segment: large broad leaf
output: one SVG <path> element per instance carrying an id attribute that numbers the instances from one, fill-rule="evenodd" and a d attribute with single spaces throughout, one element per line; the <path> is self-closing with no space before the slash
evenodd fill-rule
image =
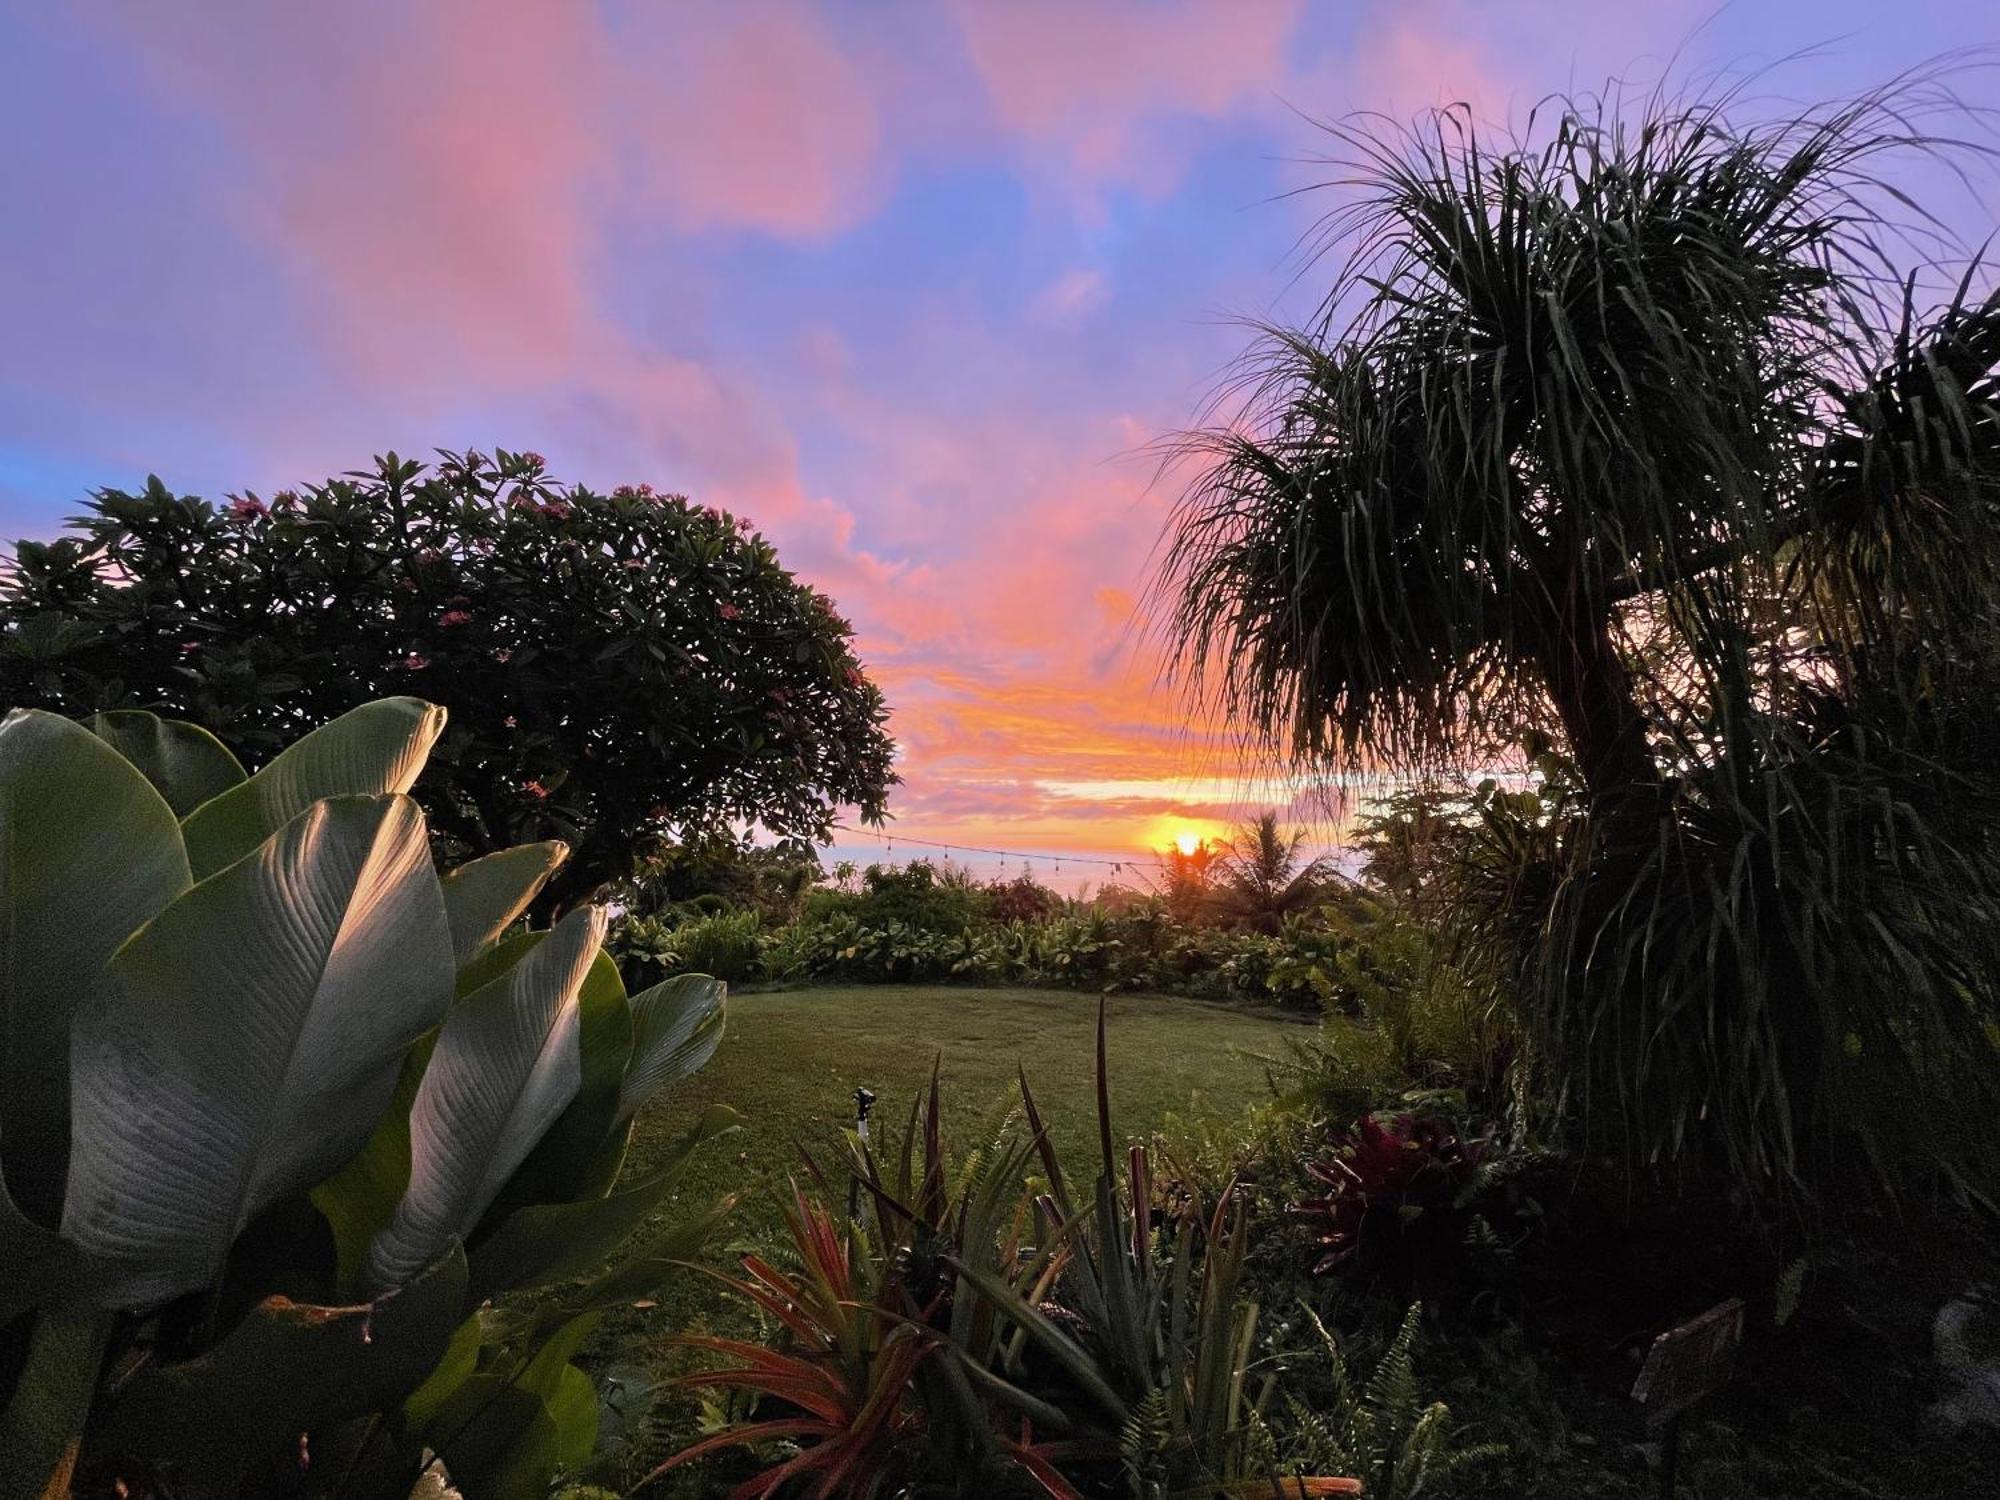
<path id="1" fill-rule="evenodd" d="M 485 1214 L 490 1224 L 528 1204 L 603 1197 L 615 1179 L 629 1131 L 618 1129 L 618 1106 L 622 1081 L 632 1055 L 633 1018 L 616 964 L 607 952 L 599 951 L 578 993 L 581 1076 L 577 1094 L 504 1186 Z"/>
<path id="2" fill-rule="evenodd" d="M 595 1388 L 587 1376 L 570 1361 L 599 1320 L 593 1314 L 570 1319 L 517 1370 L 483 1370 L 463 1382 L 446 1401 L 424 1436 L 440 1454 L 456 1488 L 485 1500 L 544 1500 L 555 1473 L 588 1460 L 595 1445 L 598 1417 Z"/>
<path id="3" fill-rule="evenodd" d="M 234 755 L 212 733 L 196 725 L 137 710 L 116 710 L 95 714 L 81 721 L 84 727 L 102 738 L 144 774 L 179 818 L 185 818 L 199 806 L 247 779 L 247 774 Z"/>
<path id="4" fill-rule="evenodd" d="M 703 1143 L 737 1128 L 741 1118 L 724 1106 L 715 1106 L 677 1143 L 660 1169 L 631 1187 L 610 1196 L 582 1202 L 539 1204 L 522 1208 L 503 1221 L 472 1258 L 473 1300 L 484 1301 L 506 1291 L 531 1288 L 579 1276 L 594 1270 L 622 1246 L 659 1207 L 683 1173 L 690 1158 Z"/>
<path id="5" fill-rule="evenodd" d="M 558 840 L 513 847 L 460 865 L 444 877 L 443 886 L 457 962 L 462 966 L 493 944 L 520 917 L 549 878 L 568 856 L 568 845 Z"/>
<path id="6" fill-rule="evenodd" d="M 445 710 L 416 698 L 396 697 L 364 704 L 297 741 L 246 781 L 203 804 L 183 822 L 182 830 L 194 878 L 203 879 L 245 856 L 317 800 L 333 796 L 407 793 L 420 773 L 445 721 Z"/>
<path id="7" fill-rule="evenodd" d="M 412 1281 L 371 1303 L 344 1307 L 310 1306 L 274 1296 L 255 1306 L 237 1327 L 205 1354 L 179 1364 L 144 1366 L 100 1420 L 103 1440 L 93 1439 L 93 1450 L 155 1463 L 170 1459 L 188 1476 L 227 1473 L 244 1461 L 289 1446 L 295 1453 L 300 1436 L 349 1418 L 400 1405 L 440 1363 L 463 1316 L 468 1269 L 456 1245 Z"/>
<path id="8" fill-rule="evenodd" d="M 714 1053 L 723 1035 L 726 984 L 707 975 L 682 975 L 667 980 L 631 998 L 634 1032 L 631 1060 L 620 1088 L 619 1118 L 629 1118 L 663 1087 L 700 1069 Z"/>
<path id="9" fill-rule="evenodd" d="M 336 1295 L 360 1298 L 367 1283 L 368 1255 L 375 1237 L 387 1225 L 408 1186 L 410 1170 L 410 1112 L 436 1040 L 435 1031 L 418 1040 L 406 1053 L 392 1097 L 375 1129 L 361 1149 L 333 1175 L 311 1189 L 311 1198 L 332 1231 L 336 1255 Z"/>
<path id="10" fill-rule="evenodd" d="M 113 1316 L 89 1305 L 73 1303 L 43 1312 L 36 1321 L 27 1350 L 26 1361 L 9 1402 L 0 1413 L 0 1496 L 54 1500 L 71 1495 L 69 1476 L 75 1465 L 77 1447 L 91 1404 Z"/>
<path id="11" fill-rule="evenodd" d="M 107 1304 L 135 1308 L 214 1281 L 237 1234 L 261 1208 L 320 1181 L 364 1145 L 390 1098 L 406 1049 L 439 1019 L 452 991 L 450 940 L 421 814 L 406 797 L 341 797 L 315 804 L 244 860 L 189 890 L 113 956 L 101 991 L 77 1014 L 72 1044 L 76 1135 L 62 1230 L 107 1272 Z"/>
<path id="12" fill-rule="evenodd" d="M 60 1214 L 70 1126 L 70 1035 L 73 1016 L 118 945 L 189 886 L 189 869 L 172 811 L 143 775 L 105 742 L 71 721 L 40 711 L 14 711 L 0 721 L 0 1159 L 13 1198 L 28 1217 L 52 1226 Z"/>
<path id="13" fill-rule="evenodd" d="M 577 994 L 599 949 L 607 921 L 602 907 L 576 910 L 511 968 L 450 1008 L 411 1111 L 411 1182 L 393 1218 L 376 1239 L 369 1259 L 372 1285 L 392 1286 L 429 1261 L 450 1239 L 463 1239 L 525 1157 L 576 1094 L 581 1078 Z"/>
<path id="14" fill-rule="evenodd" d="M 0 1329 L 31 1307 L 72 1298 L 87 1287 L 83 1261 L 72 1246 L 52 1230 L 24 1216 L 8 1193 L 4 1173 L 0 1173 L 0 1271 Z"/>

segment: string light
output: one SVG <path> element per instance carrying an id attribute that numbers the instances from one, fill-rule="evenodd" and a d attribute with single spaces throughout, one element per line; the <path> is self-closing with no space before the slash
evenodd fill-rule
<path id="1" fill-rule="evenodd" d="M 903 835 L 892 835 L 873 829 L 862 828 L 851 830 L 875 838 L 883 844 L 886 854 L 893 858 L 897 839 L 906 844 L 956 853 L 1022 860 L 1024 874 L 1030 871 L 1030 862 L 1037 859 L 1052 862 L 1058 874 L 1065 863 L 1106 867 L 1117 873 L 1123 873 L 1128 865 L 1137 870 L 1144 867 L 1165 868 L 1163 861 L 1134 858 L 1111 859 L 1059 854 L 1045 851 L 1026 851 L 964 845 Z"/>

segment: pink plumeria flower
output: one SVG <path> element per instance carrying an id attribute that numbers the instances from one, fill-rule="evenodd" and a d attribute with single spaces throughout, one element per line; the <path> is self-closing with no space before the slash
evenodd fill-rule
<path id="1" fill-rule="evenodd" d="M 538 780 L 530 780 L 522 784 L 522 792 L 537 800 L 546 800 L 549 794 L 548 789 Z"/>
<path id="2" fill-rule="evenodd" d="M 441 627 L 454 627 L 471 623 L 473 616 L 467 611 L 463 609 L 449 609 L 439 616 L 438 623 Z"/>
<path id="3" fill-rule="evenodd" d="M 503 721 L 504 726 L 510 728 L 514 728 L 518 727 L 518 720 L 516 716 L 510 714 L 506 716 Z"/>
<path id="4" fill-rule="evenodd" d="M 252 495 L 234 498 L 228 506 L 229 513 L 239 519 L 263 518 L 269 514 L 269 510 L 265 503 Z"/>
<path id="5" fill-rule="evenodd" d="M 403 660 L 403 665 L 407 671 L 420 671 L 426 669 L 430 664 L 429 658 L 419 653 L 412 652 L 406 655 Z"/>
<path id="6" fill-rule="evenodd" d="M 511 648 L 502 648 L 493 651 L 493 659 L 498 663 L 504 665 L 511 661 L 513 653 Z"/>
<path id="7" fill-rule="evenodd" d="M 720 618 L 733 621 L 739 618 L 741 614 L 740 609 L 731 603 L 725 602 L 719 606 L 718 611 Z"/>

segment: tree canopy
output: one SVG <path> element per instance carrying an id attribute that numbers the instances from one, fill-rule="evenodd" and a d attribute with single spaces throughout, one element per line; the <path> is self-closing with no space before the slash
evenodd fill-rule
<path id="1" fill-rule="evenodd" d="M 442 453 L 431 465 L 387 454 L 371 468 L 265 498 L 246 492 L 220 504 L 172 493 L 155 477 L 140 494 L 100 490 L 59 540 L 20 542 L 0 578 L 0 690 L 7 702 L 79 714 L 132 705 L 197 721 L 255 763 L 309 728 L 376 697 L 408 693 L 445 705 L 450 717 L 421 796 L 436 836 L 459 852 L 476 854 L 546 837 L 568 840 L 574 855 L 549 900 L 559 906 L 631 869 L 665 840 L 753 826 L 782 841 L 823 840 L 843 804 L 878 819 L 894 777 L 884 701 L 852 649 L 851 630 L 825 595 L 794 578 L 750 521 L 639 485 L 599 494 L 551 479 L 537 454 Z"/>

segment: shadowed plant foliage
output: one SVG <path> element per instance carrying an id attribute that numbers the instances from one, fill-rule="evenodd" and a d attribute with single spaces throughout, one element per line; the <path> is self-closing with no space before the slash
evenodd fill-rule
<path id="1" fill-rule="evenodd" d="M 1497 143 L 1462 110 L 1440 110 L 1407 129 L 1335 126 L 1343 204 L 1325 220 L 1326 246 L 1345 256 L 1319 319 L 1262 337 L 1239 414 L 1183 440 L 1196 474 L 1172 518 L 1155 604 L 1190 694 L 1295 761 L 1347 770 L 1479 765 L 1525 742 L 1552 781 L 1535 837 L 1503 838 L 1523 863 L 1479 885 L 1511 911 L 1466 914 L 1474 931 L 1506 943 L 1553 1091 L 1594 1134 L 1642 1159 L 1717 1164 L 1747 1184 L 1798 1186 L 1862 1156 L 1944 1156 L 1963 1171 L 1982 1153 L 1971 1125 L 1993 1092 L 1995 643 L 2000 583 L 2000 295 L 1980 296 L 1981 265 L 1933 291 L 1900 261 L 1933 262 L 1942 238 L 1890 178 L 1909 161 L 1981 159 L 1952 136 L 1980 130 L 1937 66 L 1864 98 L 1776 121 L 1754 120 L 1742 95 L 1557 100 Z M 1906 1104 L 1930 1099 L 1921 1142 L 1908 1136 Z"/>

